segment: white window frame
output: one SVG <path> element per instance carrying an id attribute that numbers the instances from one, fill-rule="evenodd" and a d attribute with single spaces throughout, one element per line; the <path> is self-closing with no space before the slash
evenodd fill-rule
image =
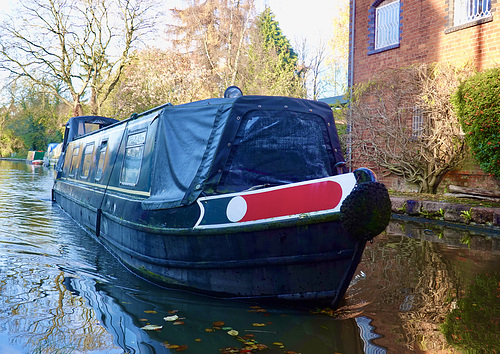
<path id="1" fill-rule="evenodd" d="M 398 0 L 377 7 L 375 17 L 375 49 L 379 49 L 393 45 L 399 44 L 400 40 L 400 1 Z"/>
<path id="2" fill-rule="evenodd" d="M 102 177 L 103 172 L 104 168 L 105 159 L 107 152 L 108 143 L 108 139 L 102 139 L 102 140 L 97 153 L 98 162 L 97 160 L 96 172 L 94 180 L 99 182 Z"/>
<path id="3" fill-rule="evenodd" d="M 491 0 L 455 0 L 454 5 L 454 26 L 458 26 L 481 19 L 487 17 L 491 16 Z"/>
<path id="4" fill-rule="evenodd" d="M 128 133 L 127 140 L 120 178 L 120 183 L 123 185 L 134 186 L 138 183 L 141 171 L 143 154 L 146 140 L 147 130 L 141 130 Z"/>
<path id="5" fill-rule="evenodd" d="M 94 151 L 94 142 L 93 142 L 86 144 L 82 158 L 82 165 L 81 170 L 80 177 L 85 179 L 88 178 L 90 172 L 90 168 L 92 163 L 92 158 Z"/>
<path id="6" fill-rule="evenodd" d="M 78 159 L 79 154 L 80 146 L 75 146 L 73 149 L 72 154 L 70 167 L 69 172 L 69 177 L 74 177 L 76 174 L 77 169 Z"/>

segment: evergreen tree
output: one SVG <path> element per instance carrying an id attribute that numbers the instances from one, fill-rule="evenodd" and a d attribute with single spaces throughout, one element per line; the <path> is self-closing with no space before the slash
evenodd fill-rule
<path id="1" fill-rule="evenodd" d="M 280 95 L 284 96 L 305 97 L 306 93 L 304 82 L 304 72 L 298 65 L 298 56 L 294 51 L 289 41 L 283 34 L 270 8 L 268 6 L 258 17 L 255 22 L 248 51 L 246 70 L 244 77 L 244 82 L 243 87 L 246 94 Z"/>

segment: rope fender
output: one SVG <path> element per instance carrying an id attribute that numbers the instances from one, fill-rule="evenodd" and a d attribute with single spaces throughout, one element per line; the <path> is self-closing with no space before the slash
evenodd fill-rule
<path id="1" fill-rule="evenodd" d="M 376 182 L 364 182 L 358 184 L 346 198 L 341 207 L 341 222 L 345 230 L 349 232 L 354 237 L 360 239 L 370 240 L 384 231 L 388 224 L 391 216 L 391 203 L 387 189 L 382 183 Z"/>

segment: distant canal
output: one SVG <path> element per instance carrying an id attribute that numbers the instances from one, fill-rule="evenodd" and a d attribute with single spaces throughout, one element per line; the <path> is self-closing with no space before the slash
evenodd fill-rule
<path id="1" fill-rule="evenodd" d="M 0 161 L 0 353 L 254 353 L 264 349 L 263 353 L 391 353 L 450 350 L 439 325 L 446 322 L 449 340 L 474 347 L 499 351 L 499 308 L 500 236 L 491 234 L 475 235 L 466 230 L 395 220 L 385 233 L 368 246 L 342 307 L 336 312 L 319 305 L 311 310 L 281 306 L 213 299 L 193 294 L 159 288 L 133 275 L 58 207 L 51 202 L 52 171 L 20 162 Z"/>

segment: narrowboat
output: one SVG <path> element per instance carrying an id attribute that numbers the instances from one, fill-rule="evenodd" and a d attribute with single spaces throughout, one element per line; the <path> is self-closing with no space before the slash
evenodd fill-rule
<path id="1" fill-rule="evenodd" d="M 174 106 L 166 104 L 121 121 L 103 117 L 73 117 L 67 123 L 62 151 L 56 170 L 52 199 L 133 271 L 156 283 L 222 297 L 285 300 L 325 300 L 335 307 L 342 299 L 360 260 L 366 243 L 384 230 L 389 222 L 391 206 L 387 190 L 369 169 L 363 168 L 348 173 L 330 106 L 320 102 L 286 97 L 231 95 Z"/>

